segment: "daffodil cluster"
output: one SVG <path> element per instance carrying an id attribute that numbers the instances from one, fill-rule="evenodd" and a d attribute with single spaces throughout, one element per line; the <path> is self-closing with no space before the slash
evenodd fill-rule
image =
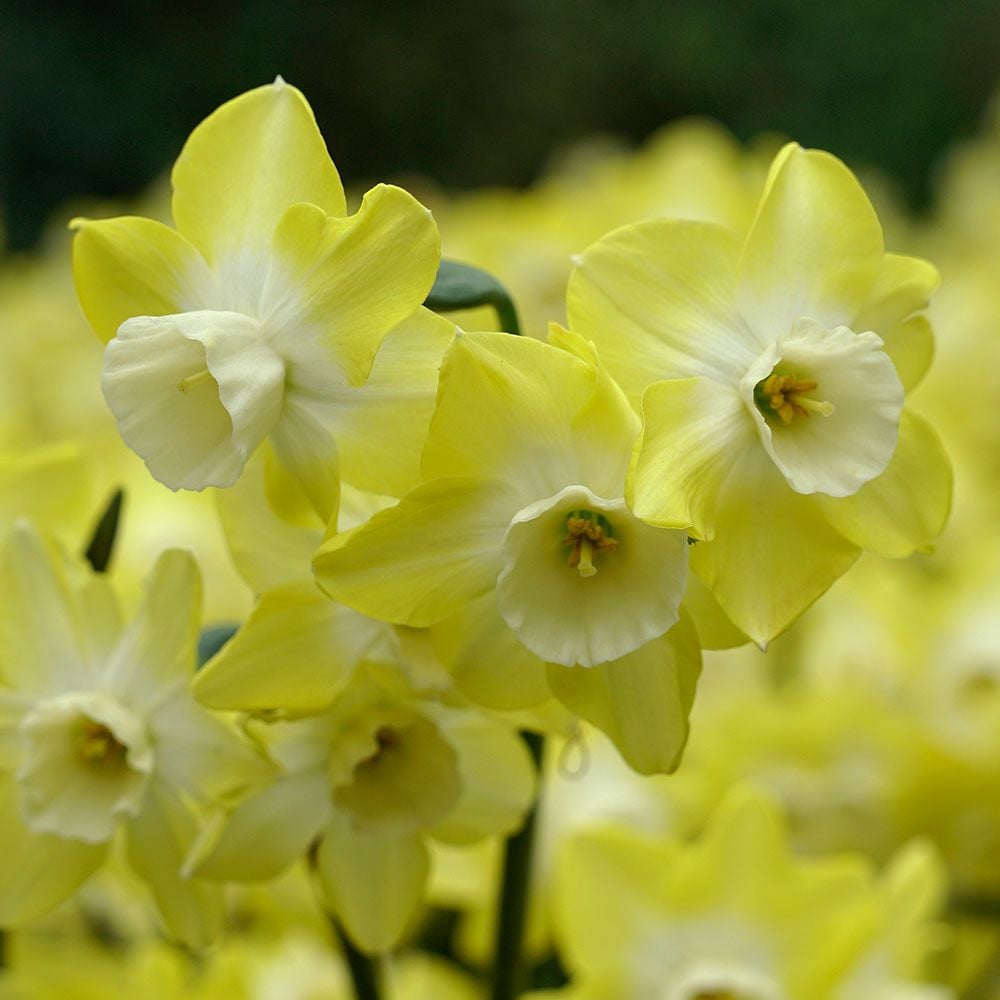
<path id="1" fill-rule="evenodd" d="M 348 198 L 304 95 L 281 79 L 228 101 L 193 130 L 162 189 L 130 215 L 86 205 L 72 220 L 72 276 L 62 253 L 0 271 L 0 927 L 9 932 L 0 996 L 481 997 L 488 979 L 498 1000 L 947 1000 L 979 985 L 992 953 L 971 914 L 997 905 L 995 490 L 1000 466 L 969 461 L 965 494 L 935 553 L 952 504 L 952 468 L 935 427 L 961 462 L 1000 447 L 989 406 L 990 365 L 968 361 L 980 339 L 958 318 L 964 299 L 933 301 L 939 270 L 923 257 L 891 251 L 865 187 L 831 154 L 765 141 L 748 152 L 710 123 L 675 124 L 637 155 L 582 153 L 562 172 L 525 193 L 418 199 L 392 184 Z M 988 264 L 1000 254 L 956 208 L 898 245 L 949 263 L 1000 314 Z M 932 326 L 964 330 L 932 371 Z M 967 164 L 950 181 L 960 192 L 989 185 Z M 37 330 L 52 372 L 21 341 Z"/>

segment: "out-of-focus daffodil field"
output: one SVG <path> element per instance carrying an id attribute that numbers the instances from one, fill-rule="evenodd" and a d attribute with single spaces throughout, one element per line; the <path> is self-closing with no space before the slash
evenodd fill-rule
<path id="1" fill-rule="evenodd" d="M 37 248 L 0 257 L 0 527 L 4 541 L 0 617 L 0 999 L 197 998 L 201 1000 L 438 1000 L 529 995 L 544 1000 L 999 1000 L 1000 989 L 1000 114 L 948 152 L 925 211 L 912 214 L 881 175 L 764 135 L 745 145 L 709 119 L 673 121 L 634 151 L 585 141 L 531 188 L 451 194 L 426 181 L 341 195 L 336 170 L 318 160 L 291 178 L 266 173 L 271 146 L 303 163 L 317 151 L 298 93 L 280 80 L 228 104 L 192 135 L 169 179 L 129 202 L 79 201 L 56 213 Z M 434 283 L 439 257 L 479 267 L 506 288 L 520 319 L 518 339 L 493 305 L 474 305 Z M 750 392 L 745 440 L 726 423 L 727 322 L 752 344 L 731 389 Z M 498 902 L 535 823 L 521 948 Z M 81 559 L 115 491 L 124 494 L 109 566 L 97 574 Z M 172 339 L 202 360 L 162 373 L 149 345 Z M 843 246 L 876 239 L 868 284 Z M 792 333 L 753 325 L 783 295 Z M 210 278 L 177 291 L 189 246 Z M 739 478 L 752 448 L 774 479 Z M 194 419 L 181 410 L 207 386 L 217 392 Z M 279 314 L 284 325 L 267 347 L 253 338 Z M 798 451 L 786 431 L 807 426 L 818 435 Z M 864 285 L 844 316 L 829 302 Z M 529 575 L 527 551 L 558 554 Z M 826 268 L 818 291 L 805 257 Z M 821 437 L 844 414 L 837 445 Z"/>

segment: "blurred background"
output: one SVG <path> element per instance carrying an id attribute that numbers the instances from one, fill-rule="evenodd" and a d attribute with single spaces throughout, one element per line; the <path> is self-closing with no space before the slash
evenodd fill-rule
<path id="1" fill-rule="evenodd" d="M 134 196 L 170 164 L 193 125 L 223 101 L 280 73 L 307 93 L 345 181 L 357 183 L 421 172 L 448 189 L 529 184 L 568 144 L 599 132 L 637 143 L 674 117 L 693 114 L 713 116 L 744 140 L 768 129 L 835 152 L 854 166 L 878 166 L 896 179 L 906 202 L 917 208 L 926 201 L 933 167 L 948 143 L 973 131 L 1000 73 L 1000 4 L 993 0 L 947 4 L 932 0 L 838 0 L 835 4 L 779 0 L 745 0 L 736 11 L 727 0 L 488 0 L 468 5 L 407 0 L 355 0 L 351 3 L 256 0 L 139 4 L 123 0 L 94 4 L 6 0 L 0 7 L 0 199 L 10 250 L 31 247 L 54 207 L 78 196 Z"/>

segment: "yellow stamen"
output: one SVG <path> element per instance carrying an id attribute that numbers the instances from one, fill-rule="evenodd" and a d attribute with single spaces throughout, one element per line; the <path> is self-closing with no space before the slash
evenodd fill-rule
<path id="1" fill-rule="evenodd" d="M 810 413 L 816 413 L 829 417 L 835 410 L 833 403 L 814 399 L 803 394 L 817 389 L 818 383 L 812 379 L 799 379 L 794 376 L 771 374 L 759 387 L 764 398 L 761 402 L 775 412 L 785 425 L 790 425 L 796 416 L 809 417 Z"/>
<path id="2" fill-rule="evenodd" d="M 125 758 L 126 748 L 116 738 L 109 728 L 104 725 L 93 721 L 87 721 L 83 727 L 78 740 L 77 746 L 80 757 L 88 764 L 100 766 L 113 766 L 121 762 Z"/>
<path id="3" fill-rule="evenodd" d="M 194 374 L 186 377 L 179 380 L 178 387 L 181 392 L 185 393 L 194 386 L 211 377 L 210 373 L 206 368 Z"/>
<path id="4" fill-rule="evenodd" d="M 598 553 L 614 551 L 618 546 L 617 541 L 606 533 L 603 526 L 594 519 L 571 514 L 566 523 L 567 533 L 563 540 L 564 545 L 572 547 L 568 562 L 569 566 L 578 569 L 581 577 L 586 578 L 593 577 L 598 571 L 593 561 Z"/>

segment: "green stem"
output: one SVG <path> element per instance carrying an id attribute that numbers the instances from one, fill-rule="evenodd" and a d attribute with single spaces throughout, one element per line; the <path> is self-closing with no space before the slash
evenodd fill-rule
<path id="1" fill-rule="evenodd" d="M 347 962 L 357 1000 L 380 1000 L 380 992 L 377 960 L 359 951 L 336 919 L 330 915 L 330 922 Z"/>
<path id="2" fill-rule="evenodd" d="M 1000 922 L 1000 896 L 980 895 L 969 893 L 955 893 L 949 901 L 949 909 L 957 916 L 985 922 Z"/>
<path id="3" fill-rule="evenodd" d="M 512 1000 L 520 994 L 526 977 L 522 952 L 523 948 L 540 793 L 540 788 L 534 805 L 526 817 L 522 828 L 506 842 L 503 878 L 498 914 L 492 1000 Z M 544 743 L 543 736 L 525 731 L 522 736 L 539 772 L 540 781 Z"/>
<path id="4" fill-rule="evenodd" d="M 501 330 L 514 335 L 520 335 L 521 333 L 518 315 L 512 299 L 505 295 L 494 300 L 491 304 L 496 312 Z"/>
<path id="5" fill-rule="evenodd" d="M 442 260 L 433 286 L 424 303 L 427 308 L 444 313 L 487 306 L 495 310 L 502 331 L 516 335 L 521 333 L 517 311 L 512 298 L 506 287 L 492 275 L 474 266 L 450 260 Z"/>

